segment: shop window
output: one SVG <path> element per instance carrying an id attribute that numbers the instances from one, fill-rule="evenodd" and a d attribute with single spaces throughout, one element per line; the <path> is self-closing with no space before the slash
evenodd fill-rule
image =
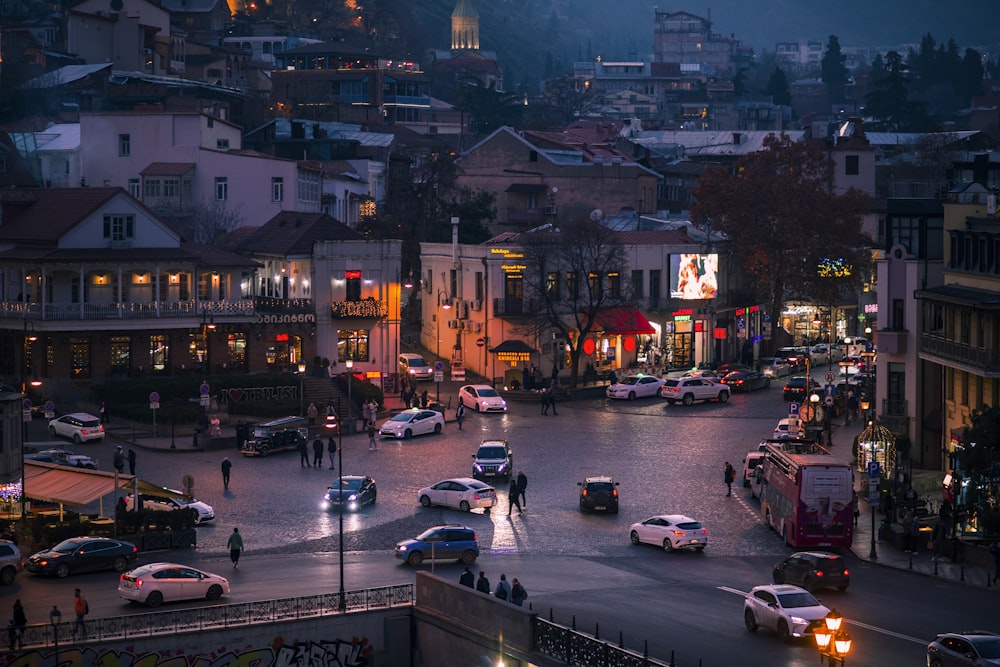
<path id="1" fill-rule="evenodd" d="M 88 337 L 72 337 L 70 341 L 71 367 L 71 377 L 75 379 L 80 378 L 89 378 L 91 375 L 90 340 Z"/>
<path id="2" fill-rule="evenodd" d="M 165 371 L 169 366 L 169 358 L 170 344 L 169 337 L 165 335 L 150 335 L 149 360 L 150 369 L 159 372 Z"/>
<path id="3" fill-rule="evenodd" d="M 113 336 L 110 340 L 110 366 L 113 373 L 122 374 L 127 374 L 131 366 L 131 338 L 127 336 Z"/>
<path id="4" fill-rule="evenodd" d="M 370 337 L 370 331 L 366 329 L 350 330 L 346 329 L 342 329 L 337 332 L 338 339 L 337 348 L 337 359 L 342 362 L 348 359 L 358 362 L 365 362 L 370 361 L 369 351 Z"/>
<path id="5" fill-rule="evenodd" d="M 232 333 L 227 335 L 228 361 L 231 368 L 238 370 L 246 368 L 246 353 L 247 341 L 246 336 L 243 332 Z"/>

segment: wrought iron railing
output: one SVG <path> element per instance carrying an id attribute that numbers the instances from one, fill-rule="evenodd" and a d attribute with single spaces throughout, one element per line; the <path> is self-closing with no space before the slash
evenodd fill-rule
<path id="1" fill-rule="evenodd" d="M 413 605 L 415 600 L 415 584 L 401 584 L 392 586 L 349 591 L 345 592 L 342 606 L 340 593 L 325 593 L 309 596 L 181 609 L 124 616 L 98 618 L 84 622 L 85 636 L 79 630 L 74 638 L 75 620 L 25 626 L 21 639 L 25 648 L 51 647 L 72 641 L 76 647 L 82 641 L 111 641 L 203 630 L 253 625 Z M 64 617 L 70 618 L 73 610 L 68 610 Z"/>
<path id="2" fill-rule="evenodd" d="M 649 658 L 645 650 L 641 653 L 624 648 L 620 638 L 617 644 L 538 617 L 534 622 L 534 641 L 533 650 L 570 665 L 585 667 L 668 667 L 668 663 Z"/>
<path id="3" fill-rule="evenodd" d="M 940 358 L 972 366 L 983 372 L 1000 372 L 1000 350 L 975 347 L 969 344 L 949 340 L 930 334 L 921 334 L 920 343 L 920 352 L 936 356 Z"/>

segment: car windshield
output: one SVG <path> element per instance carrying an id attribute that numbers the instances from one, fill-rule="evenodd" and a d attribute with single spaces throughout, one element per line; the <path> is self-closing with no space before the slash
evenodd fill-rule
<path id="1" fill-rule="evenodd" d="M 72 539 L 68 539 L 56 545 L 52 550 L 58 553 L 71 553 L 82 546 L 82 541 Z"/>
<path id="2" fill-rule="evenodd" d="M 681 522 L 675 525 L 679 528 L 685 530 L 700 530 L 702 527 L 700 523 L 695 521 L 691 521 L 689 522 Z"/>
<path id="3" fill-rule="evenodd" d="M 431 528 L 416 536 L 415 540 L 426 540 L 440 536 L 441 531 L 437 528 Z"/>
<path id="4" fill-rule="evenodd" d="M 476 391 L 480 397 L 495 397 L 499 396 L 498 392 L 491 388 L 482 388 L 476 390 Z"/>
<path id="5" fill-rule="evenodd" d="M 410 412 L 402 412 L 390 418 L 390 421 L 397 422 L 404 422 L 402 423 L 410 422 L 416 415 L 416 413 Z"/>
<path id="6" fill-rule="evenodd" d="M 411 357 L 408 361 L 409 367 L 423 367 L 428 365 L 425 360 L 421 357 Z"/>
<path id="7" fill-rule="evenodd" d="M 1000 658 L 1000 637 L 968 637 L 969 641 L 974 645 L 982 658 L 987 659 L 995 659 Z"/>
<path id="8" fill-rule="evenodd" d="M 619 380 L 619 384 L 624 385 L 636 385 L 639 381 L 640 378 L 637 376 L 628 376 Z"/>
<path id="9" fill-rule="evenodd" d="M 341 488 L 345 491 L 357 491 L 361 485 L 361 479 L 345 479 L 347 478 L 341 480 Z M 336 491 L 337 486 L 336 482 L 328 488 L 333 491 Z"/>
<path id="10" fill-rule="evenodd" d="M 818 600 L 810 593 L 804 591 L 800 592 L 788 593 L 781 594 L 777 596 L 783 608 L 797 608 L 804 607 L 819 606 Z"/>
<path id="11" fill-rule="evenodd" d="M 478 458 L 483 459 L 501 459 L 506 457 L 505 450 L 501 447 L 482 447 L 478 453 Z"/>

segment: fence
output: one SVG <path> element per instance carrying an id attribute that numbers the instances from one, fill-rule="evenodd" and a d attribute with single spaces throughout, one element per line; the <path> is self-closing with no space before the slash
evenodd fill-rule
<path id="1" fill-rule="evenodd" d="M 593 636 L 577 631 L 575 627 L 575 616 L 573 627 L 567 627 L 537 616 L 535 621 L 533 650 L 571 665 L 586 667 L 668 667 L 674 664 L 673 659 L 668 663 L 649 658 L 646 649 L 641 653 L 624 648 L 621 633 L 617 644 L 601 639 L 597 633 Z"/>
<path id="2" fill-rule="evenodd" d="M 344 593 L 342 606 L 340 593 L 325 593 L 310 596 L 192 608 L 95 619 L 85 621 L 86 638 L 83 642 L 112 641 L 196 631 L 262 624 L 402 606 L 412 606 L 415 601 L 415 584 L 401 584 L 377 588 L 348 591 Z M 74 619 L 55 623 L 30 625 L 25 628 L 21 639 L 25 648 L 53 647 L 72 638 L 75 624 Z M 68 610 L 63 617 L 72 619 L 72 610 Z M 76 646 L 81 642 L 78 638 L 72 640 Z"/>

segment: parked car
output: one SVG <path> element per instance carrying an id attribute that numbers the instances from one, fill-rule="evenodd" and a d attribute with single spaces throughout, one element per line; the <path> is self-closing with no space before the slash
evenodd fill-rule
<path id="1" fill-rule="evenodd" d="M 0 540 L 0 585 L 9 585 L 13 583 L 17 574 L 24 569 L 24 558 L 18 547 L 14 542 L 7 540 Z"/>
<path id="2" fill-rule="evenodd" d="M 812 391 L 820 389 L 821 385 L 816 381 L 810 378 L 803 376 L 793 376 L 787 380 L 783 388 L 783 400 L 800 402 L 808 396 Z"/>
<path id="3" fill-rule="evenodd" d="M 955 666 L 1000 667 L 1000 634 L 983 631 L 967 631 L 958 633 L 943 633 L 936 636 L 927 647 L 926 655 L 928 667 L 950 667 Z"/>
<path id="4" fill-rule="evenodd" d="M 87 413 L 79 412 L 64 415 L 50 421 L 48 427 L 50 437 L 62 437 L 71 439 L 78 445 L 87 441 L 105 439 L 105 430 L 98 417 Z"/>
<path id="5" fill-rule="evenodd" d="M 760 362 L 761 372 L 771 378 L 778 378 L 787 376 L 791 374 L 792 368 L 785 358 L 777 357 L 761 357 Z"/>
<path id="6" fill-rule="evenodd" d="M 399 354 L 399 366 L 400 374 L 404 375 L 416 380 L 425 381 L 429 381 L 433 379 L 434 373 L 433 368 L 420 354 L 407 353 Z"/>
<path id="7" fill-rule="evenodd" d="M 158 562 L 140 566 L 119 576 L 118 596 L 129 601 L 142 603 L 149 607 L 157 607 L 166 601 L 173 601 L 197 599 L 216 600 L 231 591 L 229 581 L 224 577 L 185 565 L 166 562 Z"/>
<path id="8" fill-rule="evenodd" d="M 667 379 L 660 390 L 660 394 L 670 405 L 680 402 L 686 405 L 690 405 L 699 400 L 724 402 L 728 401 L 730 394 L 730 389 L 724 385 L 705 378 L 683 378 Z"/>
<path id="9" fill-rule="evenodd" d="M 507 412 L 507 403 L 495 388 L 489 385 L 465 385 L 459 389 L 458 400 L 459 404 L 472 408 L 477 412 Z"/>
<path id="10" fill-rule="evenodd" d="M 797 586 L 773 584 L 753 587 L 746 595 L 744 602 L 744 620 L 746 629 L 750 632 L 754 632 L 760 627 L 776 632 L 782 640 L 801 637 L 811 634 L 824 623 L 824 619 L 830 610 L 824 606 L 808 591 Z"/>
<path id="11" fill-rule="evenodd" d="M 831 553 L 810 551 L 794 553 L 775 565 L 772 572 L 772 579 L 775 584 L 792 584 L 797 585 L 811 592 L 823 587 L 834 588 L 842 592 L 847 590 L 850 582 L 850 573 L 842 557 Z"/>
<path id="12" fill-rule="evenodd" d="M 624 376 L 618 382 L 607 387 L 606 396 L 610 399 L 621 399 L 634 400 L 638 398 L 653 397 L 658 395 L 660 389 L 664 384 L 664 380 L 655 376 L 640 374 Z"/>
<path id="13" fill-rule="evenodd" d="M 98 461 L 88 456 L 75 454 L 65 450 L 59 449 L 49 449 L 30 454 L 25 455 L 25 460 L 38 461 L 73 467 L 92 469 L 97 469 Z"/>
<path id="14" fill-rule="evenodd" d="M 811 349 L 812 358 L 814 363 L 823 364 L 831 361 L 835 364 L 842 360 L 845 355 L 844 350 L 839 346 L 826 343 L 814 345 Z"/>
<path id="15" fill-rule="evenodd" d="M 444 480 L 433 485 L 422 489 L 417 494 L 418 500 L 422 506 L 429 507 L 433 505 L 454 508 L 466 512 L 478 508 L 484 508 L 487 512 L 498 503 L 495 488 L 476 479 L 468 478 L 456 478 Z"/>
<path id="16" fill-rule="evenodd" d="M 426 559 L 456 559 L 467 565 L 474 563 L 480 553 L 474 530 L 457 524 L 433 526 L 416 537 L 397 543 L 394 550 L 394 555 L 411 566 L 418 566 Z"/>
<path id="17" fill-rule="evenodd" d="M 593 476 L 585 478 L 583 482 L 578 482 L 580 489 L 579 503 L 581 511 L 590 512 L 604 511 L 617 514 L 619 510 L 619 494 L 618 489 L 619 483 L 609 476 Z"/>
<path id="18" fill-rule="evenodd" d="M 123 572 L 137 559 L 138 548 L 129 542 L 107 538 L 84 536 L 64 540 L 53 547 L 36 553 L 29 557 L 26 567 L 30 573 L 38 575 L 54 575 L 59 578 L 82 572 L 108 570 Z"/>
<path id="19" fill-rule="evenodd" d="M 632 544 L 646 543 L 658 546 L 669 552 L 684 549 L 703 552 L 708 542 L 708 532 L 701 523 L 689 517 L 682 515 L 659 515 L 648 518 L 643 521 L 632 524 L 629 529 L 630 540 Z"/>
<path id="20" fill-rule="evenodd" d="M 342 506 L 349 510 L 357 510 L 369 504 L 375 504 L 377 499 L 377 486 L 372 477 L 365 475 L 342 475 L 339 479 L 333 482 L 326 490 L 323 497 L 322 505 L 323 509 L 333 509 Z"/>
<path id="21" fill-rule="evenodd" d="M 678 377 L 691 377 L 709 379 L 717 382 L 721 378 L 724 373 L 720 372 L 720 370 L 704 369 L 694 369 L 683 373 Z"/>
<path id="22" fill-rule="evenodd" d="M 308 442 L 308 423 L 306 418 L 298 416 L 288 416 L 254 424 L 251 429 L 248 439 L 240 444 L 242 454 L 247 457 L 259 456 L 264 457 L 276 452 L 298 449 L 303 441 Z"/>
<path id="23" fill-rule="evenodd" d="M 765 389 L 770 387 L 771 381 L 771 377 L 754 370 L 748 370 L 746 371 L 733 371 L 722 378 L 721 382 L 731 389 L 734 392 L 748 392 L 759 389 Z"/>
<path id="24" fill-rule="evenodd" d="M 715 376 L 720 379 L 730 372 L 739 371 L 752 370 L 751 366 L 740 363 L 722 363 L 714 372 Z"/>
<path id="25" fill-rule="evenodd" d="M 798 418 L 782 418 L 777 423 L 773 432 L 773 439 L 778 440 L 797 439 L 803 437 L 803 426 Z"/>
<path id="26" fill-rule="evenodd" d="M 441 433 L 444 427 L 444 418 L 442 414 L 434 410 L 417 408 L 411 408 L 394 415 L 382 424 L 379 430 L 380 436 L 388 438 L 407 439 L 417 435 L 433 433 L 437 434 Z"/>
<path id="27" fill-rule="evenodd" d="M 472 470 L 472 478 L 479 480 L 485 480 L 500 479 L 509 480 L 512 474 L 513 466 L 512 462 L 513 458 L 511 450 L 506 440 L 502 439 L 482 440 L 476 453 L 472 455 L 474 459 Z"/>
<path id="28" fill-rule="evenodd" d="M 757 468 L 763 465 L 765 456 L 765 452 L 757 450 L 749 452 L 743 459 L 744 466 L 743 486 L 747 488 L 751 488 L 757 477 Z"/>
<path id="29" fill-rule="evenodd" d="M 197 513 L 196 524 L 214 520 L 215 516 L 212 506 L 193 498 L 189 499 L 181 492 L 163 487 L 164 494 L 173 494 L 169 496 L 149 493 L 140 493 L 141 508 L 162 511 L 169 511 L 191 509 Z M 130 493 L 125 496 L 127 511 L 132 511 L 134 506 L 134 495 Z"/>

